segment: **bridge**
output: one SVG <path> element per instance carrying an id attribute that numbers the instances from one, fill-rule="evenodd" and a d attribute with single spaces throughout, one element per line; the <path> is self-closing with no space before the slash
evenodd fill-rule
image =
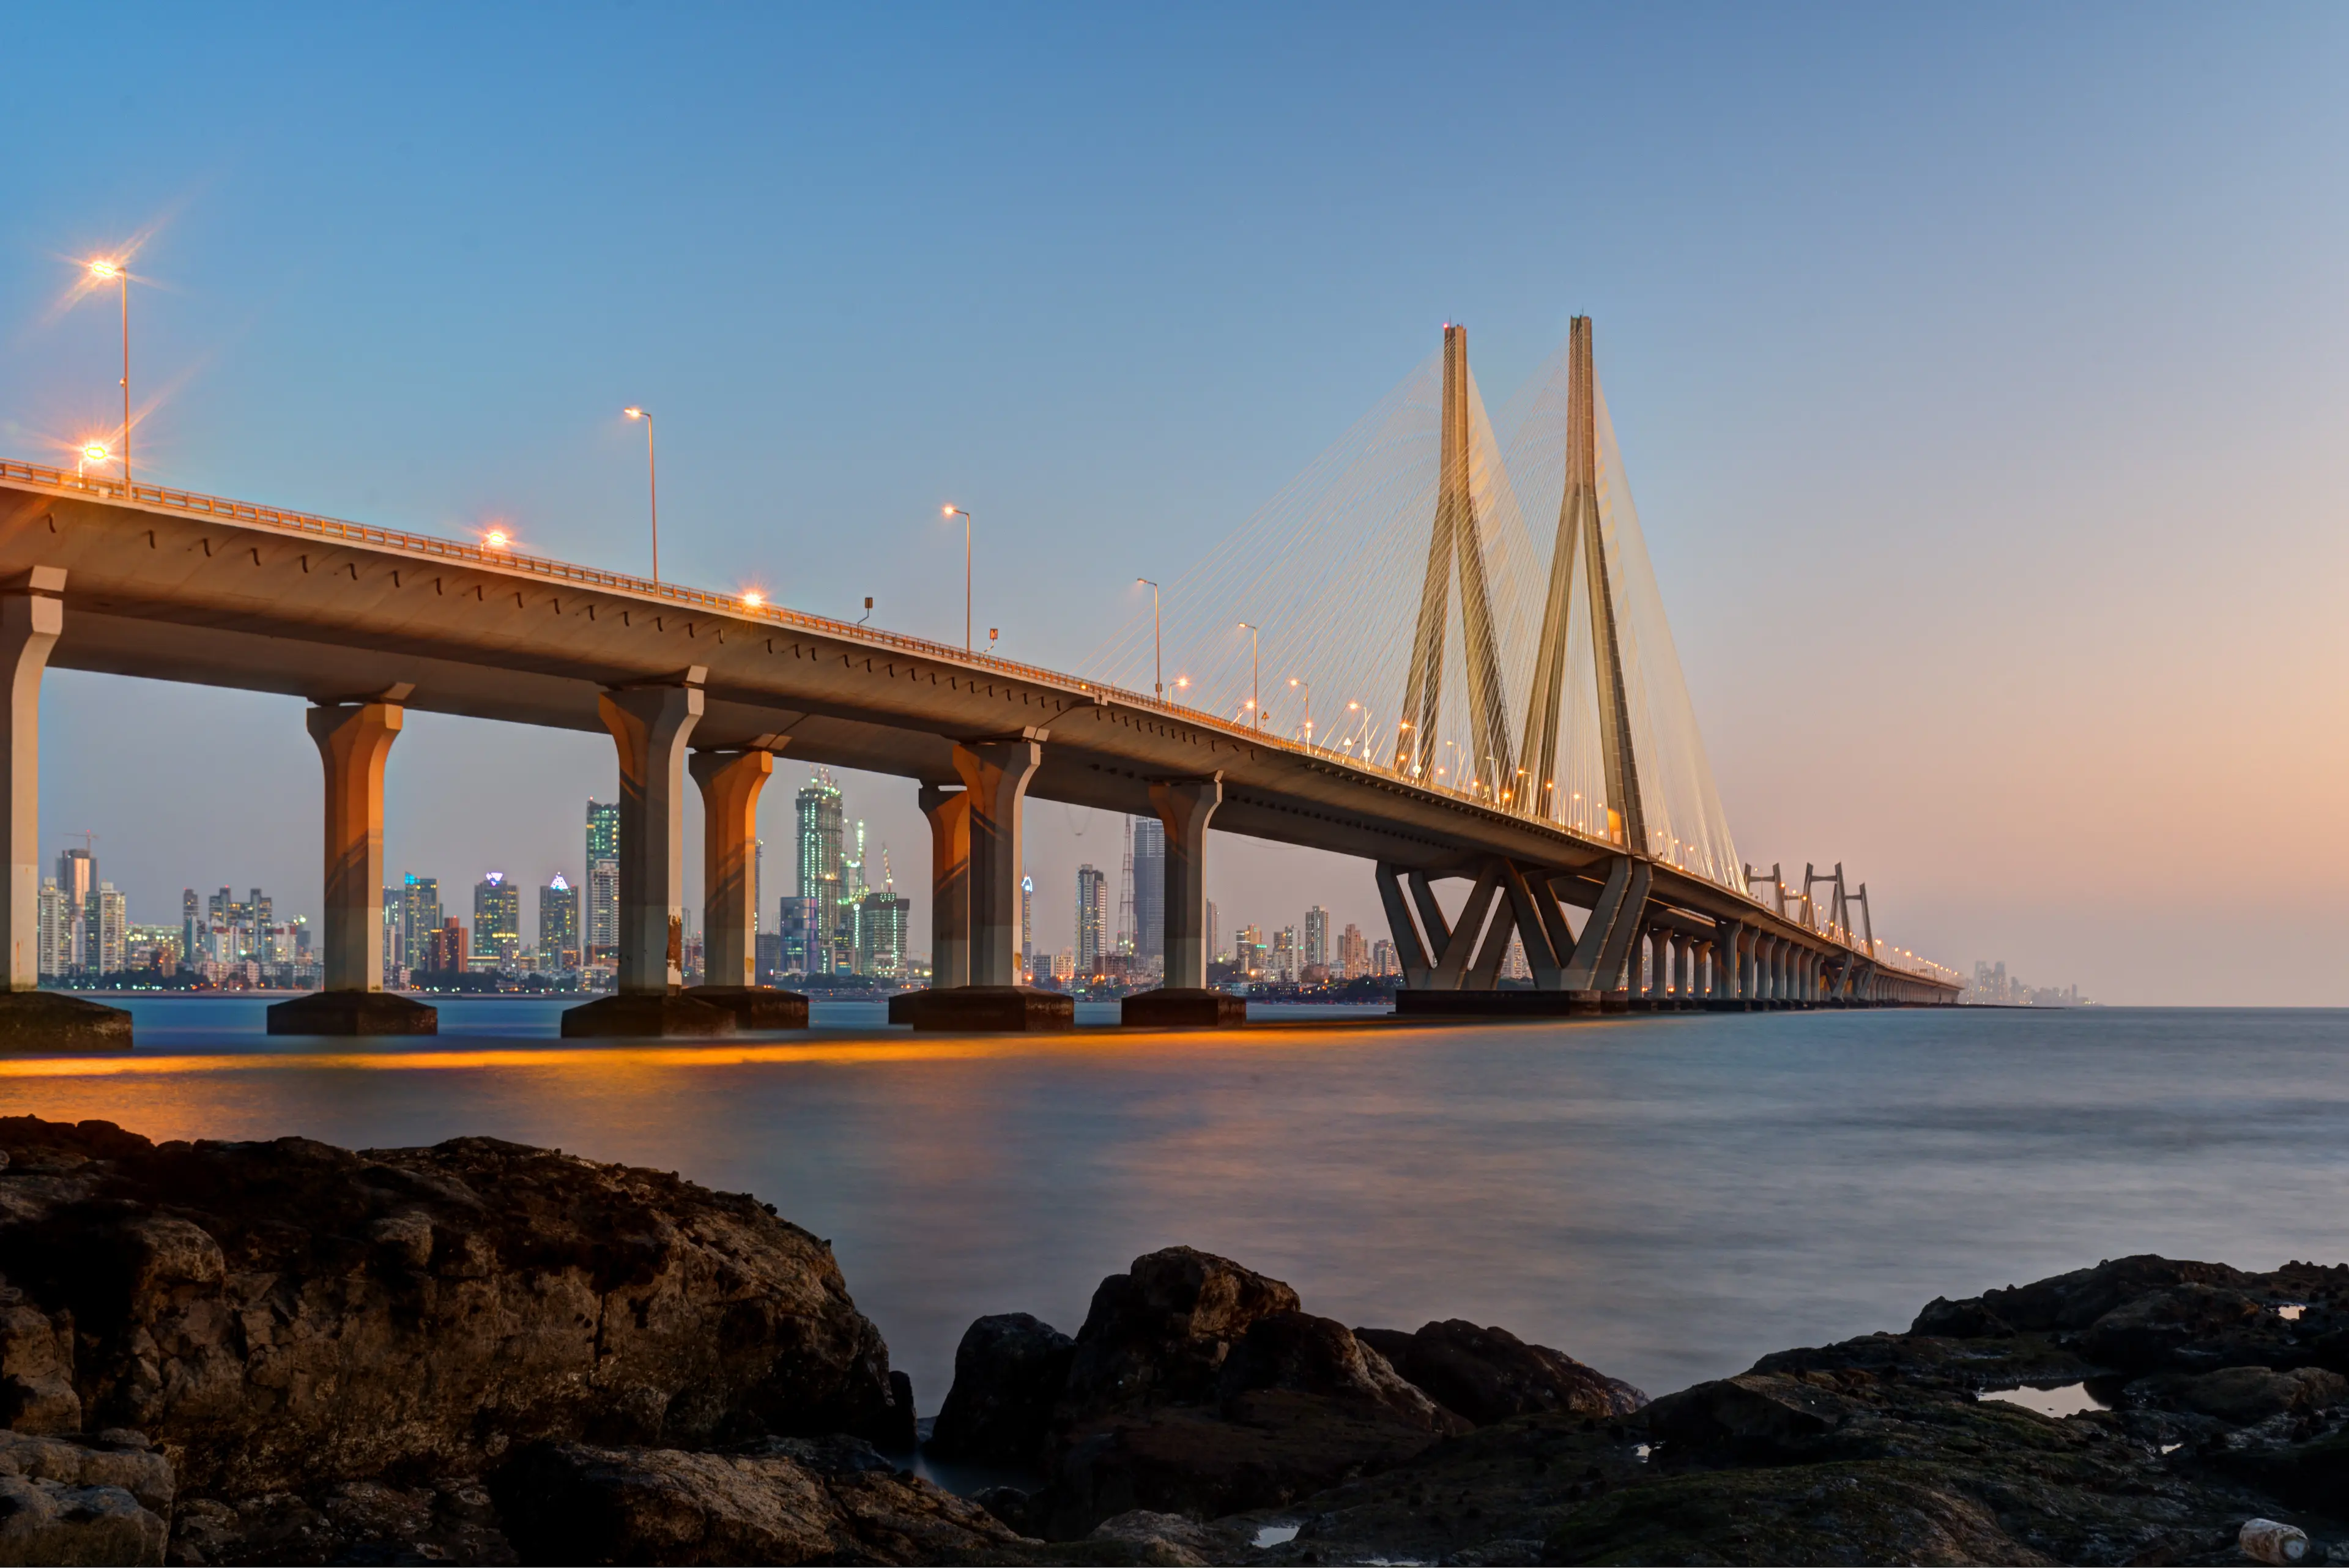
<path id="1" fill-rule="evenodd" d="M 1160 818 L 1166 831 L 1164 985 L 1125 1001 L 1130 1023 L 1231 1022 L 1242 1002 L 1206 988 L 1208 828 L 1350 855 L 1372 862 L 1405 979 L 1399 1012 L 1493 1014 L 1629 1008 L 1939 1004 L 1955 1000 L 1955 978 L 1884 950 L 1864 887 L 1807 867 L 1801 885 L 1736 860 L 1681 685 L 1597 386 L 1588 318 L 1578 318 L 1532 427 L 1557 430 L 1558 521 L 1547 568 L 1506 528 L 1530 463 L 1498 454 L 1467 369 L 1464 328 L 1446 327 L 1433 440 L 1374 410 L 1378 502 L 1425 540 L 1309 613 L 1373 628 L 1402 670 L 1395 718 L 1277 732 L 1255 687 L 1238 712 L 1206 691 L 1236 681 L 1228 636 L 1221 675 L 1174 690 L 1071 675 L 763 602 L 529 556 L 488 541 L 450 540 L 23 462 L 0 462 L 0 660 L 5 660 L 8 972 L 0 1028 L 70 1029 L 70 998 L 36 998 L 38 702 L 47 666 L 298 696 L 324 765 L 322 992 L 274 1008 L 273 1030 L 352 1033 L 430 1031 L 431 1009 L 381 990 L 382 781 L 408 710 L 609 733 L 621 783 L 617 992 L 565 1014 L 566 1033 L 709 1033 L 804 1021 L 804 1002 L 755 986 L 750 876 L 757 797 L 779 754 L 912 780 L 933 831 L 932 988 L 897 998 L 892 1015 L 929 1027 L 1066 1028 L 1069 999 L 1017 985 L 1022 805 L 1031 797 Z M 685 780 L 702 791 L 706 986 L 680 990 Z M 1365 618 L 1361 584 L 1403 572 L 1418 585 L 1416 615 Z M 1321 520 L 1362 482 L 1359 462 L 1325 460 L 1309 512 Z M 1235 625 L 1212 555 L 1192 613 Z M 1533 989 L 1496 984 L 1511 943 L 1522 945 Z M 1469 885 L 1449 912 L 1435 890 L 1445 880 Z M 1131 667 L 1130 643 L 1102 662 Z"/>

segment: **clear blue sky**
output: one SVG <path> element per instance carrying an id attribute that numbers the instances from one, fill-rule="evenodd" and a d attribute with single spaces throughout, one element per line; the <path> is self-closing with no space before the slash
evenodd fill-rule
<path id="1" fill-rule="evenodd" d="M 17 14 L 0 271 L 0 448 L 36 458 L 111 420 L 115 319 L 100 301 L 57 313 L 78 258 L 148 230 L 135 306 L 144 472 L 190 487 L 450 533 L 502 517 L 537 551 L 626 568 L 644 564 L 641 446 L 615 410 L 641 400 L 661 420 L 665 574 L 717 587 L 758 580 L 786 602 L 930 633 L 959 631 L 959 559 L 935 523 L 946 498 L 979 515 L 978 614 L 1014 656 L 1071 664 L 1132 612 L 1131 578 L 1179 573 L 1465 319 L 1487 392 L 1504 395 L 1585 311 L 1733 825 L 1753 858 L 1845 860 L 1904 941 L 1961 965 L 1982 956 L 2115 1000 L 2349 1000 L 2343 966 L 2344 554 L 2345 12 L 2337 7 L 716 8 L 619 5 L 565 8 L 103 7 Z M 139 919 L 175 919 L 180 887 L 264 884 L 295 909 L 316 909 L 316 763 L 291 701 L 58 674 L 45 718 L 45 834 L 89 828 Z M 393 754 L 391 862 L 463 888 L 490 866 L 533 881 L 578 867 L 580 802 L 613 787 L 605 742 L 422 717 Z M 1236 843 L 1215 880 L 1226 923 L 1293 920 L 1310 897 L 1373 928 L 1366 868 Z M 1067 922 L 1067 871 L 1112 834 L 1047 807 L 1035 837 L 1046 934 Z M 926 851 L 906 784 L 853 779 L 850 800 L 919 882 Z M 785 765 L 767 799 L 771 843 L 803 770 Z"/>

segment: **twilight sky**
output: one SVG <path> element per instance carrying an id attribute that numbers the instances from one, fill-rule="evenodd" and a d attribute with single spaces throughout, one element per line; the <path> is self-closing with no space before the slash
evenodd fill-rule
<path id="1" fill-rule="evenodd" d="M 1961 967 L 1979 958 L 2112 1002 L 2349 1003 L 2344 509 L 2349 488 L 2349 14 L 2337 7 L 814 8 L 606 5 L 557 10 L 103 7 L 14 16 L 16 77 L 0 185 L 0 452 L 42 461 L 114 422 L 116 313 L 105 299 L 60 309 L 78 259 L 144 233 L 133 303 L 141 477 L 397 526 L 459 534 L 503 519 L 527 549 L 627 570 L 646 566 L 640 401 L 660 420 L 664 575 L 716 587 L 759 583 L 785 603 L 942 638 L 960 635 L 960 541 L 936 522 L 947 499 L 978 518 L 978 614 L 1011 656 L 1071 669 L 1136 611 L 1132 578 L 1178 576 L 1465 319 L 1485 391 L 1496 405 L 1584 311 L 1729 818 L 1748 859 L 1843 861 L 1898 940 Z M 52 853 L 87 829 L 138 921 L 176 920 L 180 888 L 263 885 L 297 912 L 317 909 L 317 765 L 293 701 L 57 672 L 45 692 L 44 828 Z M 454 913 L 482 870 L 579 874 L 582 802 L 615 787 L 604 739 L 414 715 L 390 762 L 389 867 L 440 876 Z M 1312 900 L 1380 932 L 1367 866 L 1220 836 L 1210 885 L 1226 923 L 1286 924 Z M 1030 820 L 1042 931 L 1067 931 L 1076 862 L 1115 863 L 1115 821 L 1045 805 Z M 920 897 L 927 850 L 907 782 L 848 775 L 849 802 Z M 789 799 L 807 770 L 786 761 L 766 795 L 769 898 L 786 889 Z"/>

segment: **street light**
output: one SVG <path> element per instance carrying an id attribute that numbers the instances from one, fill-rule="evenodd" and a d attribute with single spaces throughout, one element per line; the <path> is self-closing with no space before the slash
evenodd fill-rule
<path id="1" fill-rule="evenodd" d="M 1312 724 L 1310 715 L 1310 692 L 1309 682 L 1304 682 L 1296 678 L 1289 678 L 1288 684 L 1294 688 L 1301 688 L 1305 705 L 1304 727 L 1305 743 L 1309 751 L 1312 742 Z"/>
<path id="2" fill-rule="evenodd" d="M 1154 693 L 1163 701 L 1163 650 L 1161 636 L 1160 597 L 1160 587 L 1156 582 L 1145 577 L 1136 577 L 1137 584 L 1151 586 L 1154 595 Z"/>
<path id="3" fill-rule="evenodd" d="M 121 317 L 123 423 L 120 455 L 127 497 L 131 479 L 130 460 L 130 397 L 129 389 L 129 344 L 128 322 L 128 271 L 125 264 L 110 259 L 98 259 L 88 263 L 88 274 L 98 282 L 115 281 L 119 288 Z"/>
<path id="4" fill-rule="evenodd" d="M 652 561 L 652 580 L 657 586 L 659 582 L 657 555 L 657 463 L 653 416 L 646 409 L 632 406 L 623 410 L 624 413 L 629 420 L 640 420 L 646 424 L 647 435 L 648 482 L 650 500 Z"/>
<path id="5" fill-rule="evenodd" d="M 107 447 L 102 443 L 94 441 L 86 444 L 79 449 L 77 474 L 78 478 L 83 476 L 88 464 L 94 462 L 103 463 L 110 455 Z"/>
<path id="6" fill-rule="evenodd" d="M 943 516 L 949 517 L 960 514 L 966 523 L 966 653 L 972 651 L 972 522 L 971 515 L 967 510 L 949 504 L 942 509 Z"/>
<path id="7" fill-rule="evenodd" d="M 1263 711 L 1260 700 L 1260 628 L 1253 623 L 1237 623 L 1238 628 L 1250 630 L 1252 635 L 1252 686 L 1251 711 L 1253 726 L 1260 730 L 1263 722 Z"/>

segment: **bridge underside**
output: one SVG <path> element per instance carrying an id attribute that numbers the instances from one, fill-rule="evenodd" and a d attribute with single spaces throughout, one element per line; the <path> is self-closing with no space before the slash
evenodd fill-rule
<path id="1" fill-rule="evenodd" d="M 1731 925 L 1826 963 L 1851 950 L 1714 884 L 1567 829 L 1132 695 L 904 638 L 594 574 L 400 536 L 324 537 L 305 524 L 205 516 L 0 480 L 0 576 L 16 601 L 56 605 L 63 621 L 47 645 L 18 649 L 18 684 L 44 665 L 282 694 L 336 711 L 386 706 L 615 735 L 626 792 L 634 768 L 678 770 L 686 752 L 763 753 L 904 777 L 934 793 L 963 787 L 972 844 L 1017 843 L 1019 801 L 1028 796 L 1166 819 L 1169 781 L 1214 781 L 1216 795 L 1193 826 L 1358 856 L 1404 877 L 1507 879 L 1503 866 L 1567 907 L 1604 909 L 1621 867 L 1640 867 L 1638 909 L 1609 919 L 1715 943 Z M 12 932 L 28 913 L 38 858 L 26 797 L 30 753 L 21 747 L 12 768 L 17 811 L 8 849 L 16 884 L 7 913 Z M 1549 942 L 1538 973 L 1566 972 L 1582 939 L 1534 911 L 1516 923 Z M 1000 782 L 982 754 L 1009 739 L 1035 751 L 999 805 L 978 798 Z M 1447 970 L 1440 952 L 1423 964 L 1438 990 L 1488 987 L 1481 948 Z M 672 745 L 629 694 L 688 691 Z M 938 872 L 940 887 L 1000 857 L 999 844 Z M 1397 929 L 1398 945 L 1443 946 L 1436 932 Z M 645 809 L 657 812 L 676 810 L 653 779 Z M 1610 951 L 1592 953 L 1573 974 L 1595 974 Z M 29 985 L 21 941 L 10 984 Z M 673 885 L 675 866 L 646 869 Z"/>

